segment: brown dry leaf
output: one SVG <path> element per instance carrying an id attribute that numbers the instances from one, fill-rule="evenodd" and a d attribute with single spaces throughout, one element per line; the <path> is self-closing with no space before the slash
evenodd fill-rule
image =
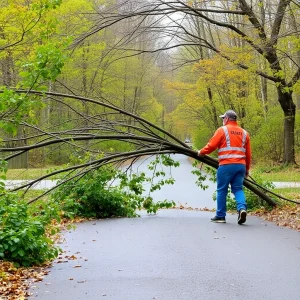
<path id="1" fill-rule="evenodd" d="M 27 299 L 29 295 L 28 289 L 31 283 L 35 281 L 43 280 L 43 277 L 49 273 L 49 271 L 45 269 L 50 265 L 44 265 L 39 267 L 23 268 L 15 268 L 13 264 L 9 262 L 0 261 L 0 300 L 16 300 Z"/>
<path id="2" fill-rule="evenodd" d="M 67 260 L 59 260 L 55 263 L 67 263 L 69 261 Z"/>
<path id="3" fill-rule="evenodd" d="M 78 258 L 74 255 L 70 256 L 71 257 L 66 256 L 66 258 L 68 258 L 70 260 L 75 260 Z"/>
<path id="4" fill-rule="evenodd" d="M 288 205 L 284 206 L 275 208 L 270 211 L 263 209 L 258 210 L 251 214 L 253 214 L 263 218 L 268 221 L 272 222 L 278 225 L 279 226 L 287 227 L 295 230 L 300 231 L 300 206 L 297 206 Z"/>

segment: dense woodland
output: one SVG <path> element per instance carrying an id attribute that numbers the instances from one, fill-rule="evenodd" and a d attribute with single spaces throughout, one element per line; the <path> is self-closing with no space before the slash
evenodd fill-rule
<path id="1" fill-rule="evenodd" d="M 2 0 L 1 5 L 0 27 L 1 101 L 0 105 L 2 140 L 1 156 L 9 161 L 11 167 L 36 167 L 48 165 L 58 165 L 68 162 L 73 157 L 84 156 L 88 153 L 118 153 L 142 149 L 147 141 L 126 142 L 120 136 L 142 136 L 166 138 L 166 132 L 183 142 L 185 138 L 190 138 L 196 148 L 202 147 L 220 124 L 219 115 L 228 109 L 233 109 L 238 113 L 241 125 L 251 134 L 254 161 L 266 161 L 287 164 L 294 164 L 299 153 L 300 125 L 298 114 L 300 103 L 300 54 L 299 16 L 300 8 L 298 1 L 276 0 L 197 1 L 125 0 Z M 141 122 L 136 116 L 162 128 L 163 132 Z M 118 107 L 117 112 L 108 106 Z"/>

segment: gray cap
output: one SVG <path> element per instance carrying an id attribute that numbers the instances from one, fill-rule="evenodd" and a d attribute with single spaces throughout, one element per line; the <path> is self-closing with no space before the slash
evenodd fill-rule
<path id="1" fill-rule="evenodd" d="M 231 120 L 237 120 L 237 115 L 233 110 L 229 110 L 227 111 L 222 115 L 218 116 L 221 118 L 223 118 L 228 117 L 230 121 Z"/>

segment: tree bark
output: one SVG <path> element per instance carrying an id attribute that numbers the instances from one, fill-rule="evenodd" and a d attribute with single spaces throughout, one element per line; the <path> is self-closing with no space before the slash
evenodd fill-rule
<path id="1" fill-rule="evenodd" d="M 294 134 L 295 128 L 295 124 L 296 106 L 293 101 L 292 96 L 292 92 L 282 92 L 282 88 L 280 85 L 277 89 L 278 95 L 278 99 L 284 113 L 284 147 L 283 164 L 296 164 L 295 159 L 295 151 L 294 147 L 295 143 L 295 138 Z"/>

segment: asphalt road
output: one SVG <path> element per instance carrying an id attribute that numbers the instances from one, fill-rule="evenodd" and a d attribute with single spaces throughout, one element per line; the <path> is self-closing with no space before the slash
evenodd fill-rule
<path id="1" fill-rule="evenodd" d="M 216 224 L 209 222 L 214 213 L 194 210 L 172 210 L 160 210 L 157 215 L 142 214 L 141 218 L 129 219 L 124 218 L 93 221 L 79 224 L 76 229 L 64 233 L 65 241 L 60 245 L 64 252 L 54 264 L 49 275 L 45 277 L 43 282 L 33 283 L 31 299 L 46 300 L 79 300 L 83 299 L 132 300 L 259 300 L 300 300 L 300 233 L 289 229 L 282 228 L 258 218 L 249 216 L 246 224 L 241 226 L 236 224 L 236 215 L 227 215 L 227 224 Z M 172 175 L 176 180 L 176 184 L 155 192 L 153 196 L 155 200 L 173 199 L 178 205 L 195 208 L 215 208 L 215 202 L 211 199 L 216 186 L 208 180 L 209 189 L 202 191 L 195 185 L 196 177 L 191 172 L 192 167 L 187 158 L 179 155 L 174 158 L 180 161 L 180 168 L 172 169 Z M 145 164 L 135 165 L 135 171 L 146 171 Z"/>
<path id="2" fill-rule="evenodd" d="M 33 285 L 31 299 L 52 300 L 102 299 L 113 300 L 213 300 L 217 299 L 230 300 L 300 300 L 300 236 L 299 232 L 279 227 L 256 217 L 249 216 L 246 225 L 237 225 L 235 215 L 227 215 L 227 224 L 215 224 L 208 221 L 213 213 L 187 210 L 162 210 L 156 215 L 151 216 L 144 214 L 140 218 L 130 219 L 123 218 L 92 221 L 78 224 L 76 229 L 64 233 L 65 242 L 60 245 L 64 251 L 57 263 L 54 264 L 49 275 L 45 277 L 44 281 Z"/>

